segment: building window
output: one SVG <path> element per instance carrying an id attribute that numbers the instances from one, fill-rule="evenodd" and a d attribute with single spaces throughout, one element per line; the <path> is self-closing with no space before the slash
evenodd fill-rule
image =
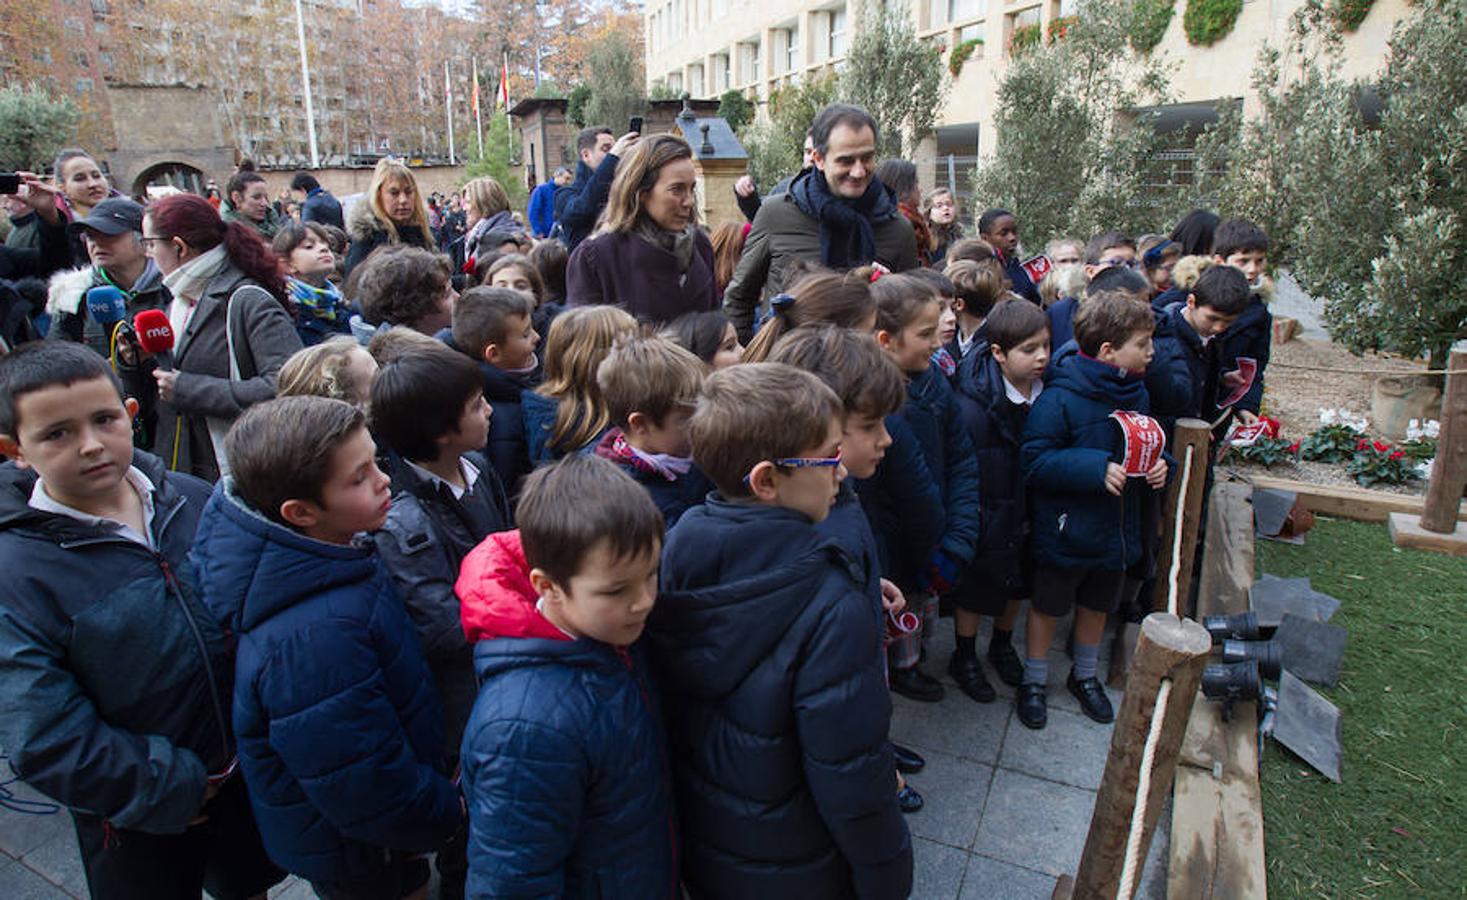
<path id="1" fill-rule="evenodd" d="M 669 74 L 667 78 L 667 88 L 675 93 L 681 93 L 683 89 L 683 77 L 681 72 L 675 72 Z"/>
<path id="2" fill-rule="evenodd" d="M 969 24 L 961 27 L 958 32 L 957 41 L 959 43 L 975 39 L 983 39 L 985 32 L 985 25 L 981 22 Z M 982 48 L 979 47 L 976 56 L 981 56 Z"/>
<path id="3" fill-rule="evenodd" d="M 948 0 L 948 20 L 952 22 L 958 22 L 977 17 L 981 12 L 981 5 L 980 0 Z"/>
<path id="4" fill-rule="evenodd" d="M 704 66 L 700 64 L 692 64 L 688 70 L 688 84 L 687 88 L 695 97 L 703 95 L 707 88 L 705 78 Z"/>
<path id="5" fill-rule="evenodd" d="M 109 8 L 107 0 L 90 0 L 93 14 L 96 17 L 106 16 L 109 12 Z"/>
<path id="6" fill-rule="evenodd" d="M 843 8 L 829 12 L 829 26 L 828 57 L 837 58 L 845 55 L 847 48 L 847 11 Z"/>
<path id="7" fill-rule="evenodd" d="M 717 92 L 721 93 L 732 88 L 733 85 L 729 54 L 719 54 L 714 57 L 713 63 L 714 67 L 715 87 Z"/>
<path id="8" fill-rule="evenodd" d="M 785 66 L 784 72 L 793 72 L 798 70 L 801 64 L 800 60 L 799 35 L 797 28 L 784 29 Z"/>
<path id="9" fill-rule="evenodd" d="M 90 93 L 93 88 L 93 79 L 84 77 L 75 80 L 74 85 L 75 91 L 80 94 Z"/>

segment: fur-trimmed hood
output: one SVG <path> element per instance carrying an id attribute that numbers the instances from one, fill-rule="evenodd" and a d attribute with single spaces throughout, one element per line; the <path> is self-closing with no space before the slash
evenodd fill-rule
<path id="1" fill-rule="evenodd" d="M 59 314 L 77 315 L 80 309 L 87 290 L 106 283 L 99 275 L 95 267 L 88 266 L 82 268 L 60 271 L 49 279 L 46 310 L 52 316 Z M 149 260 L 142 274 L 134 285 L 131 294 L 137 296 L 163 290 L 162 275 L 153 262 Z"/>
<path id="2" fill-rule="evenodd" d="M 373 211 L 369 201 L 365 198 L 353 205 L 346 219 L 346 231 L 353 242 L 371 241 L 375 238 L 379 239 L 389 234 L 387 226 Z"/>

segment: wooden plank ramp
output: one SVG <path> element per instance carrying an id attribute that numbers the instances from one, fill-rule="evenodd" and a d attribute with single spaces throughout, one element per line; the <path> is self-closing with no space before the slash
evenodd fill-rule
<path id="1" fill-rule="evenodd" d="M 1232 900 L 1236 898 L 1266 898 L 1267 890 L 1255 704 L 1235 704 L 1231 721 L 1223 722 L 1221 705 L 1206 700 L 1198 692 L 1175 774 L 1167 896 L 1173 900 Z M 1254 532 L 1250 486 L 1237 483 L 1218 483 L 1211 494 L 1196 616 L 1246 612 L 1254 565 Z"/>

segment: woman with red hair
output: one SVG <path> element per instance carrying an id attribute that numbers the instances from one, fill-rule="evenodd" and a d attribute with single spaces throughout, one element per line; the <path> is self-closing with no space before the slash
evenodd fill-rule
<path id="1" fill-rule="evenodd" d="M 173 298 L 167 311 L 174 338 L 173 367 L 152 366 L 160 412 L 152 449 L 172 468 L 212 481 L 228 470 L 221 441 L 230 423 L 251 405 L 273 398 L 280 366 L 301 347 L 278 258 L 255 232 L 240 223 L 225 223 L 207 201 L 193 194 L 176 194 L 150 204 L 143 219 L 143 241 Z"/>

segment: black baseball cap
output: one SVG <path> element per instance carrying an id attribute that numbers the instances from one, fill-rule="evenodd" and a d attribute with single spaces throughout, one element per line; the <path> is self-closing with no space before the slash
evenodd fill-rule
<path id="1" fill-rule="evenodd" d="M 72 233 L 78 233 L 85 228 L 109 235 L 118 235 L 130 231 L 141 233 L 144 210 L 142 206 L 127 198 L 113 197 L 104 200 L 97 204 L 87 216 L 71 223 L 69 227 Z"/>

